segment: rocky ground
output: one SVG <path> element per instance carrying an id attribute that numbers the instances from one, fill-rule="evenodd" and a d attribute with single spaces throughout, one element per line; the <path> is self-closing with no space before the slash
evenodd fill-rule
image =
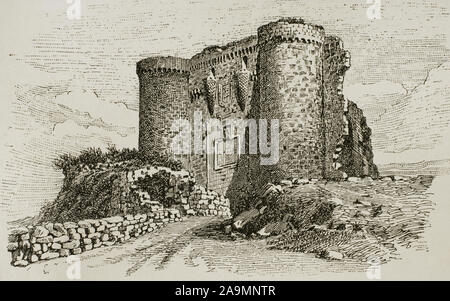
<path id="1" fill-rule="evenodd" d="M 282 181 L 281 185 L 268 187 L 269 195 L 275 195 L 275 206 L 285 208 L 275 214 L 267 213 L 271 208 L 271 201 L 263 202 L 266 206 L 244 212 L 235 219 L 229 231 L 233 228 L 250 236 L 271 236 L 267 242 L 272 248 L 289 250 L 315 254 L 319 257 L 341 260 L 347 258 L 365 261 L 375 260 L 382 263 L 398 257 L 398 248 L 427 249 L 422 235 L 429 224 L 429 217 L 432 207 L 430 195 L 426 192 L 432 183 L 433 177 L 429 176 L 403 177 L 384 177 L 379 180 L 352 178 L 344 182 L 304 181 Z M 263 216 L 273 214 L 268 219 Z"/>

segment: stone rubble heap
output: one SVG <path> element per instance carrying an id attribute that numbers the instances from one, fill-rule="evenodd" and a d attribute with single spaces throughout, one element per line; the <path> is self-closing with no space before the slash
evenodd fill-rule
<path id="1" fill-rule="evenodd" d="M 169 182 L 169 186 L 165 190 L 164 195 L 165 200 L 174 204 L 181 205 L 181 211 L 186 215 L 216 216 L 227 217 L 231 216 L 229 200 L 216 192 L 209 190 L 204 187 L 199 185 L 195 185 L 195 180 L 193 176 L 186 171 L 173 171 L 167 168 L 161 167 L 156 168 L 149 166 L 141 169 L 129 172 L 127 176 L 129 182 L 132 183 L 131 188 L 133 192 L 139 197 L 140 205 L 149 207 L 151 212 L 160 212 L 164 209 L 162 204 L 156 201 L 152 200 L 150 194 L 139 187 L 136 183 L 139 179 L 144 179 L 147 177 L 161 177 L 168 178 Z"/>
<path id="2" fill-rule="evenodd" d="M 228 199 L 221 195 L 216 192 L 212 191 L 206 189 L 202 186 L 195 185 L 193 191 L 190 196 L 187 200 L 183 200 L 183 208 L 187 214 L 192 215 L 198 215 L 207 216 L 211 215 L 225 217 L 231 217 L 230 207 L 230 203 Z"/>
<path id="3" fill-rule="evenodd" d="M 163 197 L 166 202 L 174 204 L 181 204 L 186 201 L 192 192 L 195 180 L 192 174 L 185 170 L 175 171 L 165 167 L 144 166 L 143 168 L 127 172 L 127 180 L 130 185 L 131 194 L 138 198 L 139 207 L 146 212 L 149 212 L 162 214 L 164 211 L 164 205 L 160 202 L 152 198 L 149 192 L 142 187 L 139 186 L 139 181 L 142 180 L 151 178 L 156 179 L 162 179 L 169 184 L 165 188 L 164 186 Z M 129 201 L 128 206 L 134 205 Z"/>

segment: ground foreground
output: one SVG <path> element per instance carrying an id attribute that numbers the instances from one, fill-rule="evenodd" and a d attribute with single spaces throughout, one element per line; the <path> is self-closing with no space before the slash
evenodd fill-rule
<path id="1" fill-rule="evenodd" d="M 429 218 L 433 207 L 430 194 L 427 192 L 433 180 L 432 176 L 404 177 L 396 177 L 385 177 L 379 180 L 353 178 L 351 181 L 292 185 L 283 188 L 283 202 L 287 203 L 287 212 L 294 210 L 299 212 L 291 219 L 295 222 L 292 228 L 270 242 L 273 247 L 309 253 L 314 253 L 322 257 L 336 259 L 351 258 L 363 261 L 385 262 L 399 257 L 398 248 L 411 248 L 419 250 L 426 250 L 427 246 L 423 236 L 426 228 L 430 226 Z"/>
<path id="2" fill-rule="evenodd" d="M 308 189 L 329 196 L 338 204 L 334 210 L 332 231 L 349 234 L 350 240 L 335 241 L 332 245 L 335 251 L 344 254 L 342 259 L 322 257 L 306 248 L 322 244 L 309 234 L 289 233 L 296 239 L 283 240 L 283 236 L 263 238 L 259 236 L 247 237 L 224 233 L 222 220 L 216 217 L 191 217 L 180 223 L 173 223 L 151 234 L 132 239 L 124 244 L 96 249 L 80 255 L 81 280 L 137 280 L 169 280 L 182 279 L 186 280 L 265 279 L 352 279 L 367 280 L 367 271 L 374 264 L 361 259 L 374 254 L 389 260 L 381 264 L 382 279 L 428 279 L 439 276 L 448 259 L 448 242 L 444 239 L 448 224 L 446 195 L 442 193 L 450 178 L 435 179 L 430 191 L 419 177 L 414 182 L 400 180 L 395 184 L 386 179 L 384 183 L 349 182 L 343 185 L 335 183 L 295 186 L 283 189 L 299 194 L 301 189 L 303 196 Z M 65 257 L 36 263 L 23 268 L 8 266 L 2 276 L 8 279 L 67 280 L 68 264 Z M 431 228 L 427 228 L 429 215 L 437 212 L 441 221 Z M 423 233 L 432 230 L 434 240 L 425 239 Z M 432 209 L 434 201 L 445 207 L 437 211 Z M 354 231 L 356 221 L 362 223 L 363 230 Z M 311 233 L 325 230 L 315 227 L 310 229 Z M 443 218 L 447 223 L 442 224 Z"/>

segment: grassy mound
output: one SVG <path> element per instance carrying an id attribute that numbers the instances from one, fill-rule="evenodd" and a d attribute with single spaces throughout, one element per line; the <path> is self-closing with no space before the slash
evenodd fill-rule
<path id="1" fill-rule="evenodd" d="M 85 219 L 95 219 L 107 217 L 119 214 L 121 212 L 122 198 L 127 197 L 129 189 L 126 177 L 126 172 L 117 170 L 97 171 L 94 170 L 86 172 L 75 172 L 65 179 L 63 186 L 55 201 L 49 204 L 42 209 L 39 217 L 40 222 L 50 221 L 55 222 L 77 221 Z M 133 201 L 129 198 L 128 202 Z"/>
<path id="2" fill-rule="evenodd" d="M 85 219 L 97 219 L 125 213 L 130 214 L 139 213 L 139 200 L 132 194 L 130 184 L 127 179 L 127 174 L 129 170 L 137 169 L 145 165 L 162 166 L 181 171 L 181 163 L 165 156 L 156 154 L 151 156 L 142 154 L 134 149 L 128 149 L 118 150 L 114 147 L 110 147 L 107 152 L 103 152 L 99 149 L 91 148 L 81 152 L 80 156 L 66 155 L 60 156 L 55 162 L 55 166 L 62 171 L 65 177 L 62 188 L 55 201 L 43 207 L 37 220 L 39 222 L 56 222 L 77 221 Z"/>

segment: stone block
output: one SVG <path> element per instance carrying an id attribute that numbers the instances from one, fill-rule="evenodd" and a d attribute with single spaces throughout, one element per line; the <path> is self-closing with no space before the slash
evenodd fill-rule
<path id="1" fill-rule="evenodd" d="M 74 229 L 78 228 L 78 227 L 77 223 L 71 222 L 66 222 L 63 224 L 65 229 Z"/>
<path id="2" fill-rule="evenodd" d="M 71 241 L 64 243 L 63 242 L 62 248 L 67 249 L 71 249 L 78 248 L 80 245 L 80 241 L 78 240 L 71 240 Z"/>
<path id="3" fill-rule="evenodd" d="M 41 226 L 36 226 L 34 230 L 32 235 L 37 238 L 46 237 L 49 233 L 49 232 L 45 227 Z"/>
<path id="4" fill-rule="evenodd" d="M 59 257 L 59 252 L 46 252 L 48 253 L 43 253 L 40 258 L 41 260 L 45 260 L 57 258 Z"/>
<path id="5" fill-rule="evenodd" d="M 44 244 L 51 243 L 52 243 L 54 239 L 52 236 L 46 236 L 44 237 L 40 237 L 35 240 L 37 241 L 35 242 Z"/>

